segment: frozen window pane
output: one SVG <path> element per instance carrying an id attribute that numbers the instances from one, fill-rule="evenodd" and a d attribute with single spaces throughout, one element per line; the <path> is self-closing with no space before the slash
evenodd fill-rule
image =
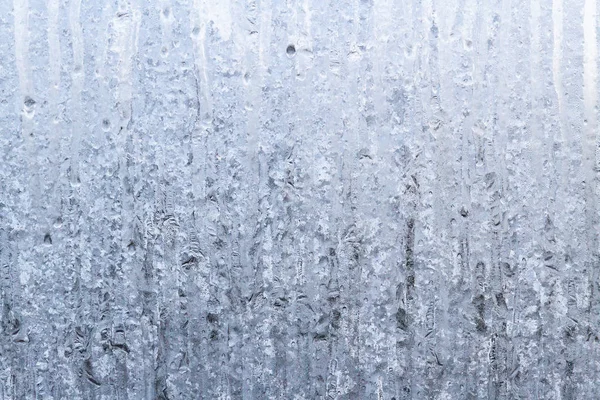
<path id="1" fill-rule="evenodd" d="M 600 334 L 598 95 L 598 0 L 335 0 L 134 0 L 128 1 L 4 0 L 0 10 L 0 399 L 39 399 L 595 399 L 600 394 L 598 344 Z"/>

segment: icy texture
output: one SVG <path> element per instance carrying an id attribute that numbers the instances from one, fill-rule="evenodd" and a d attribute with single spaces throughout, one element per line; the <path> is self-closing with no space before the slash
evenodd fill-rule
<path id="1" fill-rule="evenodd" d="M 597 399 L 600 392 L 600 336 L 597 31 L 597 0 L 0 0 L 0 399 L 388 399 Z"/>

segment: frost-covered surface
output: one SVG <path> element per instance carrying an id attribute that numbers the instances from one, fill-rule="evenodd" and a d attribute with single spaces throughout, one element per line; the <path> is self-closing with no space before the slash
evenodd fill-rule
<path id="1" fill-rule="evenodd" d="M 0 399 L 596 399 L 600 391 L 599 206 L 597 144 L 597 0 L 97 0 L 1 0 L 0 5 Z"/>

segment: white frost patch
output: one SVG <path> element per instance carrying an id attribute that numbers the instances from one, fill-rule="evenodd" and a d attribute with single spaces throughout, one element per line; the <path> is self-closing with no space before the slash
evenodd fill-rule
<path id="1" fill-rule="evenodd" d="M 230 11 L 230 0 L 206 0 L 206 8 L 208 20 L 213 22 L 221 37 L 225 41 L 229 40 L 231 35 L 232 19 Z"/>

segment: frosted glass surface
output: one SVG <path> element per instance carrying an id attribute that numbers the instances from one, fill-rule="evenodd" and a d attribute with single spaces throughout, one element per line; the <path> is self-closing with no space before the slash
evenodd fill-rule
<path id="1" fill-rule="evenodd" d="M 600 395 L 600 205 L 598 137 L 598 3 L 591 0 L 0 0 L 0 400 L 40 399 L 149 400 L 208 399 L 396 399 L 598 399 Z"/>

